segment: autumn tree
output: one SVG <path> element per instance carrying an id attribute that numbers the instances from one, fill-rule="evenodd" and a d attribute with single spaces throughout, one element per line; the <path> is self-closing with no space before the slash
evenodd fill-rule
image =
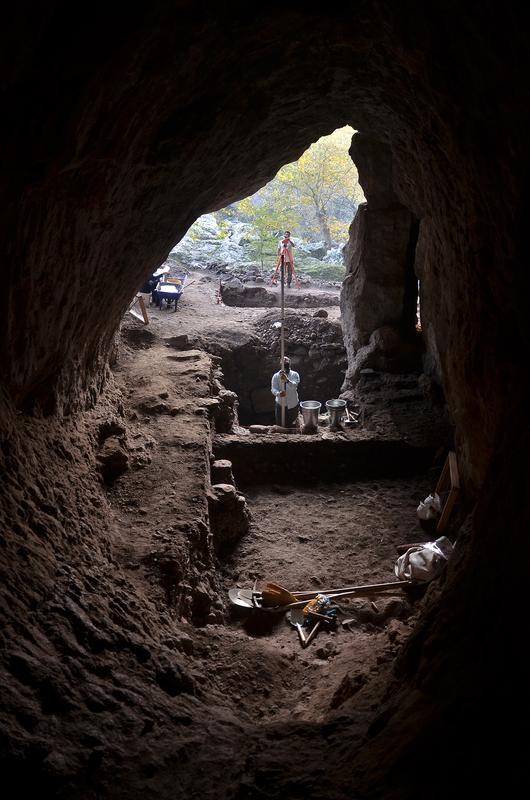
<path id="1" fill-rule="evenodd" d="M 267 256 L 276 251 L 276 239 L 281 231 L 288 225 L 294 226 L 298 224 L 300 219 L 298 205 L 290 194 L 280 182 L 274 180 L 255 195 L 236 203 L 237 212 L 250 223 L 254 236 L 253 244 L 256 257 L 260 260 L 262 270 Z"/>
<path id="2" fill-rule="evenodd" d="M 332 217 L 337 222 L 345 224 L 349 216 L 349 222 L 363 196 L 358 181 L 357 171 L 348 153 L 348 149 L 353 129 L 346 127 L 336 131 L 329 136 L 323 137 L 309 147 L 297 162 L 284 166 L 274 179 L 294 193 L 302 209 L 309 209 L 327 250 L 332 247 Z"/>

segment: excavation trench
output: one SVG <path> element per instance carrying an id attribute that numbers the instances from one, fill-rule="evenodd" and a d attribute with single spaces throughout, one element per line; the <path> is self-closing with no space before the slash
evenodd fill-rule
<path id="1" fill-rule="evenodd" d="M 219 356 L 225 387 L 237 394 L 239 422 L 243 425 L 274 423 L 274 399 L 271 393 L 271 377 L 279 369 L 280 351 L 280 310 L 272 310 L 265 312 L 252 309 L 257 316 L 251 319 L 246 330 L 226 328 L 216 331 L 214 336 L 200 336 L 201 344 L 209 351 Z M 301 379 L 299 390 L 300 400 L 318 400 L 325 411 L 325 401 L 339 396 L 347 364 L 341 326 L 338 320 L 338 307 L 328 311 L 321 309 L 318 316 L 306 309 L 295 312 L 291 309 L 286 310 L 285 326 L 286 354 L 290 355 L 292 368 L 299 372 Z M 239 310 L 239 314 L 246 315 L 246 311 Z"/>
<path id="2" fill-rule="evenodd" d="M 228 602 L 228 588 L 251 586 L 256 579 L 275 580 L 292 589 L 322 589 L 349 584 L 392 580 L 397 546 L 420 534 L 414 508 L 432 487 L 433 447 L 440 443 L 415 378 L 364 377 L 365 419 L 358 429 L 334 433 L 323 427 L 316 436 L 253 436 L 239 425 L 229 434 L 233 394 L 225 389 L 222 371 L 239 347 L 275 346 L 277 311 L 227 308 L 215 302 L 215 283 L 199 274 L 182 299 L 178 314 L 150 308 L 148 329 L 128 315 L 123 323 L 119 355 L 104 395 L 72 435 L 76 448 L 59 445 L 51 426 L 49 447 L 78 490 L 75 507 L 90 509 L 90 527 L 76 538 L 55 541 L 58 564 L 55 595 L 38 606 L 43 628 L 52 631 L 56 648 L 78 653 L 75 681 L 69 674 L 71 661 L 63 659 L 50 678 L 46 666 L 20 645 L 12 662 L 21 679 L 34 681 L 39 703 L 63 721 L 51 734 L 37 732 L 46 754 L 65 753 L 68 763 L 89 764 L 101 785 L 142 787 L 178 777 L 181 796 L 234 797 L 245 782 L 271 793 L 271 771 L 279 793 L 286 770 L 278 767 L 277 741 L 282 743 L 280 758 L 299 762 L 303 781 L 320 776 L 320 761 L 334 758 L 326 727 L 348 725 L 348 738 L 356 748 L 382 707 L 382 695 L 397 652 L 412 631 L 422 598 L 399 596 L 344 602 L 344 618 L 351 621 L 335 633 L 322 632 L 307 650 L 301 650 L 296 633 L 281 616 L 238 616 Z M 321 349 L 318 378 L 341 381 L 339 342 L 336 338 L 338 309 L 331 309 L 326 319 L 301 310 L 288 319 L 293 355 L 297 345 L 307 347 L 307 361 L 300 364 L 303 391 L 312 375 L 309 363 Z M 231 460 L 237 486 L 219 486 L 211 465 L 217 459 Z M 228 498 L 228 514 L 223 506 L 225 540 L 218 537 L 220 498 Z M 272 367 L 261 361 L 254 375 L 268 384 Z M 71 781 L 57 760 L 56 782 Z M 420 419 L 429 436 L 413 438 Z M 101 553 L 85 547 L 85 540 L 101 543 Z M 330 383 L 322 391 L 322 400 L 337 393 Z M 90 739 L 78 732 L 95 730 L 98 736 Z M 317 753 L 309 765 L 303 753 Z M 31 449 L 34 433 L 23 440 Z"/>
<path id="3" fill-rule="evenodd" d="M 277 312 L 220 310 L 221 319 L 212 319 L 212 283 L 206 282 L 188 293 L 177 315 L 152 310 L 150 332 L 125 324 L 123 332 L 128 350 L 122 357 L 119 371 L 127 388 L 127 410 L 143 439 L 148 431 L 153 442 L 151 463 L 117 480 L 109 489 L 113 504 L 119 508 L 115 551 L 121 562 L 177 620 L 190 622 L 176 638 L 187 654 L 185 665 L 208 707 L 228 706 L 245 725 L 263 721 L 274 728 L 294 720 L 315 724 L 357 710 L 364 721 L 376 710 L 386 675 L 400 646 L 411 632 L 422 598 L 402 594 L 342 601 L 338 630 L 321 632 L 309 648 L 301 650 L 298 635 L 281 614 L 247 613 L 228 604 L 229 588 L 253 586 L 254 581 L 274 580 L 294 591 L 393 581 L 398 545 L 422 537 L 414 509 L 432 487 L 432 468 L 437 436 L 413 443 L 384 413 L 390 388 L 365 393 L 380 414 L 367 415 L 367 425 L 334 433 L 324 426 L 316 435 L 253 435 L 239 425 L 230 433 L 219 433 L 219 403 L 224 393 L 219 378 L 233 390 L 239 371 L 248 383 L 268 379 L 275 365 L 278 337 Z M 299 347 L 301 382 L 324 400 L 338 394 L 343 352 L 338 321 L 301 311 L 288 315 L 286 328 L 294 360 Z M 416 420 L 418 397 L 403 378 L 395 390 Z M 219 490 L 218 461 L 228 462 L 236 488 Z M 209 554 L 203 530 L 209 524 L 216 555 Z M 229 497 L 229 506 L 218 517 L 216 496 Z M 205 304 L 210 319 L 202 328 L 194 328 Z M 243 493 L 250 516 L 249 526 L 237 498 Z M 218 354 L 214 359 L 195 345 L 206 346 Z"/>

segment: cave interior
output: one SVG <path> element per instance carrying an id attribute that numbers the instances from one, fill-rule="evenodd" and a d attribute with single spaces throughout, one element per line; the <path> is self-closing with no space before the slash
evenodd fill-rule
<path id="1" fill-rule="evenodd" d="M 3 25 L 4 122 L 2 126 L 4 291 L 0 294 L 1 652 L 0 756 L 4 773 L 22 790 L 38 787 L 46 796 L 86 798 L 168 797 L 399 798 L 507 794 L 527 784 L 525 738 L 516 732 L 529 698 L 522 647 L 527 605 L 529 477 L 528 282 L 525 206 L 529 160 L 528 18 L 519 3 L 365 2 L 326 8 L 295 2 L 286 6 L 153 1 L 147 5 L 73 5 L 59 1 L 12 7 Z M 133 294 L 199 216 L 255 192 L 316 139 L 348 123 L 356 129 L 351 151 L 367 199 L 352 222 L 340 303 L 346 358 L 343 397 L 359 398 L 366 368 L 399 376 L 422 366 L 425 384 L 446 403 L 465 497 L 455 551 L 441 585 L 431 592 L 381 691 L 381 705 L 368 717 L 354 711 L 330 723 L 250 727 L 233 711 L 209 709 L 187 670 L 188 646 L 173 614 L 148 604 L 116 561 L 109 531 L 109 506 L 95 456 L 107 437 L 126 435 L 123 401 L 112 369 L 121 359 L 116 335 Z M 204 594 L 215 592 L 216 554 L 212 550 L 207 503 L 211 421 L 182 407 L 174 413 L 173 443 L 194 452 L 204 488 L 196 503 L 203 511 L 185 519 L 171 558 L 161 567 L 170 595 L 195 580 L 190 618 L 202 627 Z M 193 350 L 196 369 L 216 370 L 207 354 Z M 414 330 L 418 280 L 420 284 L 422 336 Z M 202 444 L 185 443 L 184 424 L 193 426 Z"/>

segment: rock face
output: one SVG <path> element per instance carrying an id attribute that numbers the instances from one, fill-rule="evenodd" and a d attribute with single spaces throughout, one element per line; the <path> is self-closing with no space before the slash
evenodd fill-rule
<path id="1" fill-rule="evenodd" d="M 242 536 L 248 532 L 250 520 L 250 513 L 246 504 L 245 497 L 237 491 L 234 485 L 230 483 L 214 484 L 208 496 L 208 502 L 210 521 L 210 527 L 212 532 L 214 548 L 218 554 L 223 554 L 232 546 L 236 544 Z"/>
<path id="2" fill-rule="evenodd" d="M 437 794 L 448 796 L 458 773 L 467 776 L 469 795 L 494 791 L 522 795 L 513 784 L 526 775 L 526 741 L 515 736 L 511 711 L 526 704 L 527 682 L 517 642 L 526 627 L 530 465 L 527 417 L 530 400 L 528 349 L 530 337 L 527 205 L 530 46 L 524 4 L 472 4 L 367 2 L 333 8 L 294 4 L 283 7 L 280 21 L 275 8 L 157 0 L 120 9 L 92 4 L 79 25 L 73 5 L 60 0 L 52 4 L 13 5 L 2 29 L 4 125 L 1 130 L 3 287 L 0 296 L 0 457 L 1 481 L 3 658 L 2 758 L 18 785 L 33 775 L 43 793 L 79 798 L 79 775 L 85 779 L 85 795 L 147 795 L 149 774 L 129 790 L 127 769 L 109 786 L 99 787 L 92 771 L 106 759 L 100 743 L 119 730 L 130 735 L 122 763 L 134 762 L 146 739 L 125 707 L 117 712 L 99 664 L 80 727 L 67 715 L 79 702 L 79 663 L 92 664 L 93 651 L 108 652 L 115 692 L 124 691 L 119 676 L 133 662 L 142 709 L 153 707 L 148 674 L 157 675 L 160 696 L 196 689 L 182 664 L 150 656 L 141 611 L 129 609 L 127 592 L 114 586 L 101 566 L 104 599 L 94 595 L 89 572 L 96 552 L 101 563 L 111 564 L 102 535 L 90 454 L 73 469 L 81 436 L 71 415 L 95 403 L 108 377 L 107 364 L 118 323 L 136 290 L 199 215 L 253 193 L 313 140 L 346 122 L 392 150 L 392 186 L 399 202 L 420 222 L 415 265 L 421 284 L 422 319 L 431 374 L 441 376 L 453 420 L 464 488 L 475 505 L 440 597 L 435 598 L 402 655 L 384 708 L 380 708 L 362 748 L 348 736 L 349 720 L 342 720 L 330 761 L 339 760 L 334 793 L 312 786 L 313 796 L 417 797 L 432 781 L 431 754 L 452 767 L 437 774 Z M 217 735 L 218 761 L 234 796 L 245 772 L 247 738 L 229 718 Z M 276 753 L 260 772 L 271 798 L 301 793 L 305 773 L 285 778 L 291 763 Z M 40 730 L 63 730 L 67 746 L 60 752 L 44 745 Z M 83 738 L 87 748 L 83 761 L 73 758 L 68 742 Z M 187 724 L 166 704 L 163 724 Z M 185 785 L 181 791 L 191 797 L 205 787 Z M 370 231 L 370 198 L 362 225 Z M 497 592 L 509 574 L 511 593 Z M 166 762 L 153 756 L 152 771 Z M 184 744 L 180 760 L 191 758 Z"/>
<path id="3" fill-rule="evenodd" d="M 359 179 L 368 202 L 359 207 L 350 231 L 350 237 L 346 250 L 346 272 L 341 295 L 341 308 L 345 341 L 349 364 L 343 389 L 347 391 L 355 386 L 362 369 L 367 367 L 389 372 L 407 372 L 420 364 L 421 339 L 415 332 L 416 315 L 417 281 L 414 271 L 414 258 L 417 235 L 417 224 L 411 212 L 399 202 L 393 187 L 392 154 L 389 146 L 364 134 L 356 133 L 353 138 L 350 153 L 358 168 Z"/>

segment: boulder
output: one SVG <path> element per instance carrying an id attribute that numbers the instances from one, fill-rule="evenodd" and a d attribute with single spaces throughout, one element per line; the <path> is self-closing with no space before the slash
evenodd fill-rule
<path id="1" fill-rule="evenodd" d="M 123 438 L 116 436 L 112 436 L 106 439 L 99 452 L 97 458 L 98 467 L 105 483 L 111 483 L 128 469 L 129 465 L 129 457 Z"/>
<path id="2" fill-rule="evenodd" d="M 211 467 L 212 484 L 225 484 L 234 485 L 234 480 L 232 472 L 232 462 L 226 459 L 219 459 L 214 461 Z"/>
<path id="3" fill-rule="evenodd" d="M 250 522 L 250 514 L 244 496 L 237 492 L 235 487 L 231 484 L 214 484 L 208 494 L 208 505 L 210 524 L 214 548 L 217 553 L 222 555 L 241 539 L 248 531 Z"/>

